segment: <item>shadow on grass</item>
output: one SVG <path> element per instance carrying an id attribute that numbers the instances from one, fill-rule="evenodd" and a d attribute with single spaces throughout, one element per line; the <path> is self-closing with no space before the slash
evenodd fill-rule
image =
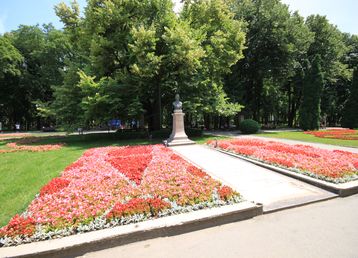
<path id="1" fill-rule="evenodd" d="M 119 146 L 136 145 L 140 145 L 161 144 L 164 139 L 158 138 L 151 139 L 145 138 L 126 138 L 126 135 L 115 133 L 96 133 L 92 134 L 78 135 L 56 136 L 40 136 L 35 137 L 38 141 L 31 143 L 23 143 L 29 145 L 36 145 L 57 144 L 62 143 L 68 148 L 75 150 L 83 150 L 91 148 L 109 146 Z M 191 137 L 192 140 L 199 144 L 202 144 L 211 139 L 216 139 L 229 138 L 224 136 L 218 136 L 205 135 L 197 137 Z M 0 148 L 6 148 L 7 143 L 19 141 L 21 139 L 17 138 L 13 139 L 0 140 Z"/>

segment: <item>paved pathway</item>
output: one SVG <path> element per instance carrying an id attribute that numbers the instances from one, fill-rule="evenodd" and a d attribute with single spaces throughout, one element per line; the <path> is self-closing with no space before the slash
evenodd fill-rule
<path id="1" fill-rule="evenodd" d="M 298 258 L 326 257 L 355 258 L 358 253 L 358 195 L 336 199 L 256 217 L 252 219 L 210 228 L 179 235 L 148 240 L 87 254 L 83 257 L 95 258 L 108 257 L 115 257 L 130 258 L 134 257 L 159 258 L 177 258 L 181 257 L 192 258 L 215 258 L 220 257 L 235 258 L 240 257 L 255 258 L 270 257 L 279 258 L 283 257 Z"/>
<path id="2" fill-rule="evenodd" d="M 203 168 L 213 177 L 232 187 L 242 194 L 246 200 L 264 204 L 264 211 L 270 211 L 292 206 L 316 201 L 329 198 L 335 197 L 336 195 L 298 180 L 294 179 L 255 165 L 251 163 L 219 152 L 202 145 L 189 145 L 185 146 L 172 147 L 174 150 L 188 160 Z"/>

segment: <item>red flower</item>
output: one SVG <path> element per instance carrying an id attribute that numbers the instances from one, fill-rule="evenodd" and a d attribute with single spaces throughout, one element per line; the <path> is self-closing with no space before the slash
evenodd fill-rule
<path id="1" fill-rule="evenodd" d="M 356 162 L 354 162 L 353 165 L 358 171 L 358 161 Z"/>
<path id="2" fill-rule="evenodd" d="M 331 130 L 313 131 L 308 131 L 303 133 L 313 135 L 316 137 L 323 138 L 339 139 L 344 140 L 358 140 L 358 131 L 349 129 L 329 129 Z"/>
<path id="3" fill-rule="evenodd" d="M 29 217 L 25 218 L 20 216 L 21 215 L 16 214 L 10 221 L 6 226 L 0 229 L 0 237 L 6 237 L 4 236 L 10 237 L 19 236 L 17 235 L 24 236 L 32 236 L 36 230 L 35 225 L 35 221 L 33 218 Z"/>
<path id="4" fill-rule="evenodd" d="M 188 172 L 193 175 L 196 176 L 203 178 L 202 177 L 208 176 L 208 174 L 201 169 L 200 169 L 195 166 L 191 166 L 193 165 L 189 166 L 188 165 L 187 172 Z"/>
<path id="5" fill-rule="evenodd" d="M 140 185 L 143 175 L 144 171 L 148 165 L 152 158 L 151 154 L 140 155 L 130 156 L 119 156 L 112 153 L 109 153 L 108 161 L 109 161 L 111 165 L 117 169 L 131 180 L 135 182 L 138 185 Z"/>
<path id="6" fill-rule="evenodd" d="M 41 188 L 40 192 L 40 196 L 43 196 L 47 194 L 51 194 L 57 192 L 62 189 L 68 186 L 70 182 L 69 180 L 61 178 L 53 178 L 48 184 Z"/>
<path id="7" fill-rule="evenodd" d="M 107 215 L 107 219 L 111 219 L 117 217 L 117 218 L 134 215 L 135 214 L 144 214 L 156 216 L 162 210 L 170 208 L 170 204 L 158 198 L 150 198 L 146 199 L 140 198 L 134 198 L 129 201 L 129 202 L 124 204 L 120 203 L 116 203 L 112 209 Z"/>
<path id="8" fill-rule="evenodd" d="M 227 186 L 225 186 L 221 187 L 218 191 L 218 192 L 220 199 L 221 199 L 225 201 L 229 200 L 235 193 L 233 189 L 232 188 Z"/>

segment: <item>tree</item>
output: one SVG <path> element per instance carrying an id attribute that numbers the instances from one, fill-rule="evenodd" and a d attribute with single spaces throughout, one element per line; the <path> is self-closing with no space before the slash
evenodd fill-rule
<path id="1" fill-rule="evenodd" d="M 36 124 L 38 129 L 41 125 L 41 120 L 38 116 L 36 106 L 53 100 L 52 87 L 56 85 L 62 84 L 62 79 L 61 71 L 64 67 L 64 59 L 68 52 L 68 48 L 67 41 L 62 32 L 56 29 L 50 24 L 42 27 L 21 25 L 18 29 L 4 35 L 22 56 L 23 60 L 18 69 L 21 74 L 17 80 L 8 81 L 6 84 L 7 89 L 6 96 L 8 109 L 7 118 L 11 125 L 18 121 L 27 129 Z"/>
<path id="2" fill-rule="evenodd" d="M 7 37 L 1 36 L 0 37 L 0 79 L 2 79 L 6 76 L 8 75 L 13 76 L 19 76 L 21 73 L 21 66 L 23 62 L 23 57 L 19 51 L 13 46 L 11 42 Z"/>
<path id="3" fill-rule="evenodd" d="M 236 65 L 232 68 L 232 73 L 226 80 L 226 89 L 230 97 L 234 96 L 238 97 L 237 101 L 242 102 L 245 106 L 245 113 L 257 120 L 261 120 L 263 116 L 265 121 L 273 113 L 277 114 L 281 112 L 278 109 L 266 104 L 270 102 L 278 103 L 282 100 L 277 101 L 277 96 L 272 96 L 275 99 L 267 100 L 272 95 L 264 95 L 269 87 L 271 92 L 277 92 L 283 89 L 290 95 L 289 100 L 293 99 L 292 95 L 294 86 L 289 79 L 295 75 L 294 69 L 299 70 L 303 58 L 311 41 L 312 36 L 304 22 L 302 17 L 295 13 L 291 15 L 287 6 L 283 4 L 278 0 L 240 0 L 238 1 L 232 1 L 232 9 L 235 13 L 237 19 L 241 19 L 247 22 L 247 39 L 246 48 L 244 51 L 244 59 L 238 61 Z M 284 104 L 279 106 L 284 109 Z M 295 112 L 295 106 L 291 112 Z M 281 97 L 287 97 L 282 94 Z M 287 109 L 283 113 L 287 113 Z"/>
<path id="4" fill-rule="evenodd" d="M 342 58 L 347 50 L 344 40 L 343 34 L 339 31 L 335 25 L 330 24 L 328 20 L 325 16 L 317 15 L 312 15 L 306 18 L 306 23 L 309 28 L 314 34 L 314 39 L 307 52 L 309 61 L 312 63 L 316 55 L 320 55 L 322 62 L 322 71 L 324 75 L 324 85 L 322 90 L 321 103 L 321 112 L 326 115 L 328 120 L 332 125 L 336 119 L 337 121 L 336 115 L 337 117 L 336 111 L 339 104 L 336 102 L 337 98 L 337 91 L 341 91 L 337 86 L 342 84 L 339 80 L 347 81 L 347 66 L 342 62 Z"/>
<path id="5" fill-rule="evenodd" d="M 219 106 L 220 113 L 230 114 L 241 107 L 237 104 L 230 105 L 226 96 L 222 89 L 222 76 L 242 55 L 244 36 L 241 30 L 241 23 L 234 20 L 224 1 L 194 1 L 186 4 L 186 13 L 179 17 L 174 14 L 172 1 L 168 0 L 141 1 L 137 0 L 113 1 L 103 1 L 89 0 L 84 18 L 79 18 L 76 5 L 68 6 L 60 3 L 55 10 L 65 24 L 65 29 L 75 49 L 75 57 L 69 58 L 68 69 L 65 74 L 65 83 L 55 91 L 56 99 L 52 107 L 64 124 L 76 120 L 84 124 L 102 123 L 110 117 L 135 118 L 147 121 L 150 129 L 161 129 L 163 120 L 163 109 L 166 114 L 171 112 L 171 103 L 176 92 L 180 93 L 183 98 L 191 101 L 184 101 L 184 105 L 189 114 L 197 106 L 196 113 Z M 205 24 L 204 18 L 212 15 L 211 23 Z M 78 103 L 76 107 L 67 103 Z M 78 117 L 67 117 L 75 113 Z"/>
<path id="6" fill-rule="evenodd" d="M 358 128 L 358 76 L 358 68 L 356 67 L 353 74 L 353 79 L 348 100 L 346 101 L 343 112 L 343 117 L 341 123 L 343 127 L 354 129 L 352 128 Z"/>
<path id="7" fill-rule="evenodd" d="M 185 21 L 189 23 L 191 28 L 197 31 L 202 35 L 201 46 L 205 53 L 201 61 L 201 66 L 197 74 L 194 78 L 199 84 L 198 91 L 191 95 L 185 92 L 187 99 L 191 99 L 190 103 L 187 103 L 187 109 L 193 113 L 198 112 L 204 113 L 205 123 L 206 128 L 211 128 L 211 120 L 215 120 L 214 126 L 219 128 L 221 118 L 235 115 L 244 107 L 228 97 L 224 90 L 224 76 L 231 72 L 230 68 L 239 60 L 243 58 L 243 53 L 245 41 L 245 35 L 243 31 L 243 25 L 242 21 L 234 20 L 234 14 L 225 1 L 203 1 L 185 1 L 181 17 Z M 196 97 L 200 102 L 195 102 Z"/>
<path id="8" fill-rule="evenodd" d="M 20 52 L 13 46 L 12 42 L 8 38 L 4 36 L 0 36 L 0 122 L 9 126 L 11 118 L 10 117 L 14 111 L 16 106 L 12 105 L 17 100 L 15 94 L 16 90 L 17 90 L 16 86 L 20 79 L 22 71 L 22 67 L 24 59 Z"/>
<path id="9" fill-rule="evenodd" d="M 318 54 L 313 60 L 312 65 L 307 74 L 305 78 L 303 89 L 303 99 L 301 104 L 299 116 L 300 116 L 300 127 L 304 130 L 314 130 L 319 129 L 320 123 L 320 96 L 322 89 L 324 81 L 323 76 L 321 69 L 321 59 Z"/>

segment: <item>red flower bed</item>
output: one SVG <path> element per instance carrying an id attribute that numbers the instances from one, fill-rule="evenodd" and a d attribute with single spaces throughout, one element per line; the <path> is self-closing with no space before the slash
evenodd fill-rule
<path id="1" fill-rule="evenodd" d="M 62 148 L 63 144 L 57 144 L 37 145 L 27 145 L 25 144 L 33 143 L 37 142 L 40 139 L 33 137 L 29 138 L 27 138 L 21 139 L 16 142 L 14 142 L 6 144 L 6 146 L 11 149 L 4 149 L 0 150 L 0 153 L 7 153 L 24 151 L 35 152 L 41 152 L 48 151 L 57 150 Z"/>
<path id="2" fill-rule="evenodd" d="M 297 171 L 306 172 L 321 177 L 326 180 L 336 182 L 336 179 L 344 179 L 351 180 L 356 178 L 358 174 L 357 161 L 358 163 L 358 154 L 349 152 L 336 150 L 332 151 L 316 148 L 306 145 L 291 145 L 277 142 L 254 139 L 237 139 L 233 140 L 221 140 L 216 142 L 210 141 L 207 143 L 213 146 L 217 145 L 218 148 L 263 161 L 271 164 L 285 167 Z"/>
<path id="3" fill-rule="evenodd" d="M 96 218 L 106 219 L 110 224 L 112 219 L 119 219 L 141 213 L 147 217 L 156 216 L 161 212 L 171 208 L 174 203 L 176 207 L 217 202 L 226 202 L 234 196 L 240 196 L 236 192 L 222 187 L 221 183 L 211 178 L 208 174 L 192 165 L 173 153 L 170 149 L 157 145 L 152 146 L 126 147 L 111 147 L 90 149 L 85 152 L 80 159 L 67 167 L 60 177 L 52 180 L 40 190 L 40 194 L 29 206 L 25 214 L 20 217 L 16 216 L 2 230 L 2 236 L 13 237 L 19 235 L 20 229 L 32 229 L 24 232 L 30 236 L 35 232 L 31 225 L 38 225 L 47 232 L 59 229 L 76 228 L 94 222 Z M 16 223 L 25 225 L 14 229 Z"/>
<path id="4" fill-rule="evenodd" d="M 308 131 L 303 133 L 313 135 L 316 137 L 323 138 L 339 139 L 344 140 L 358 140 L 358 132 L 357 130 L 345 129 L 328 129 L 330 130 L 314 131 Z"/>
<path id="5" fill-rule="evenodd" d="M 29 137 L 32 135 L 28 133 L 3 133 L 5 134 L 0 134 L 0 138 L 1 140 L 5 139 L 20 138 L 25 137 Z"/>

